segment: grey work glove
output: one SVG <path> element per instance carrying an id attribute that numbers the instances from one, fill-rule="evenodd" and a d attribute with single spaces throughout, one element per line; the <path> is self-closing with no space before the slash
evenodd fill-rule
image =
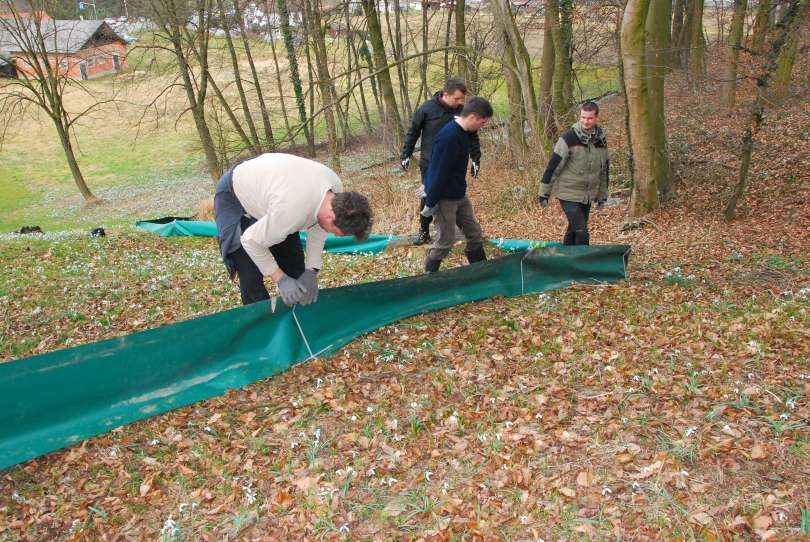
<path id="1" fill-rule="evenodd" d="M 281 294 L 282 299 L 286 305 L 291 307 L 300 302 L 303 298 L 307 291 L 306 287 L 298 280 L 294 279 L 288 275 L 284 275 L 277 284 Z"/>
<path id="2" fill-rule="evenodd" d="M 406 157 L 401 160 L 401 166 L 404 171 L 406 171 L 409 169 L 410 161 L 410 157 Z"/>
<path id="3" fill-rule="evenodd" d="M 435 205 L 429 208 L 426 204 L 423 208 L 420 214 L 425 217 L 429 217 L 434 216 L 438 208 L 438 204 Z"/>
<path id="4" fill-rule="evenodd" d="M 596 210 L 600 211 L 604 209 L 606 201 L 607 200 L 601 199 L 603 200 L 598 200 L 596 206 Z"/>
<path id="5" fill-rule="evenodd" d="M 541 207 L 542 208 L 547 208 L 549 204 L 549 197 L 547 196 L 539 196 L 539 200 L 538 200 Z"/>
<path id="6" fill-rule="evenodd" d="M 303 296 L 300 302 L 303 305 L 308 305 L 317 301 L 319 293 L 319 290 L 317 280 L 317 271 L 313 269 L 306 269 L 303 274 L 299 277 L 298 282 L 305 286 L 306 292 Z"/>
<path id="7" fill-rule="evenodd" d="M 479 174 L 480 170 L 480 162 L 473 161 L 471 166 L 470 173 L 470 174 L 472 178 L 477 178 Z"/>

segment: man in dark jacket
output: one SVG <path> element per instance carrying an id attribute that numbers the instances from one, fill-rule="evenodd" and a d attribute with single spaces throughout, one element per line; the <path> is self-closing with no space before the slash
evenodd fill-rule
<path id="1" fill-rule="evenodd" d="M 461 113 L 464 104 L 467 88 L 463 81 L 456 79 L 449 79 L 445 84 L 443 90 L 435 94 L 432 98 L 421 105 L 414 114 L 404 142 L 401 158 L 401 165 L 404 170 L 408 170 L 417 140 L 421 139 L 421 155 L 419 163 L 420 171 L 423 187 L 425 183 L 425 177 L 431 158 L 433 140 L 443 127 Z M 471 177 L 477 177 L 480 167 L 480 144 L 477 134 L 472 134 L 470 154 L 472 160 Z M 430 242 L 429 229 L 432 217 L 420 216 L 420 232 L 415 244 L 420 245 Z M 419 211 L 424 207 L 424 196 L 420 200 Z"/>
<path id="2" fill-rule="evenodd" d="M 589 245 L 588 221 L 591 205 L 595 200 L 598 211 L 603 208 L 608 195 L 609 163 L 606 134 L 598 124 L 599 107 L 595 102 L 585 102 L 581 108 L 579 121 L 561 135 L 557 142 L 540 184 L 539 204 L 544 208 L 548 206 L 548 201 L 553 189 L 568 220 L 568 225 L 563 241 L 565 245 Z"/>
<path id="3" fill-rule="evenodd" d="M 428 252 L 425 267 L 426 272 L 434 272 L 438 270 L 442 261 L 449 253 L 456 240 L 456 224 L 462 231 L 466 239 L 465 253 L 470 264 L 486 260 L 481 228 L 474 215 L 472 205 L 466 194 L 466 179 L 467 165 L 470 157 L 473 137 L 487 122 L 493 115 L 492 107 L 487 100 L 481 97 L 473 97 L 464 107 L 459 117 L 448 123 L 439 131 L 434 140 L 432 158 L 425 176 L 425 203 L 420 215 L 435 217 L 439 237 Z"/>

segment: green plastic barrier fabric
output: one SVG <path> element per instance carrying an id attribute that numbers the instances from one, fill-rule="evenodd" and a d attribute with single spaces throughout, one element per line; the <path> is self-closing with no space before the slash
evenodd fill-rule
<path id="1" fill-rule="evenodd" d="M 0 468 L 4 468 L 64 447 L 137 420 L 153 416 L 280 373 L 293 364 L 311 358 L 295 323 L 292 312 L 280 302 L 273 314 L 267 301 L 133 334 L 0 364 Z M 405 317 L 494 296 L 513 296 L 567 286 L 572 282 L 599 283 L 616 281 L 625 277 L 625 265 L 630 246 L 548 247 L 437 273 L 323 290 L 316 304 L 294 310 L 310 346 L 315 355 L 332 353 L 358 336 Z"/>
<path id="2" fill-rule="evenodd" d="M 139 221 L 134 225 L 138 228 L 164 237 L 177 236 L 203 236 L 212 237 L 216 236 L 216 224 L 212 221 L 197 221 L 178 218 L 168 217 L 157 221 Z M 336 237 L 330 234 L 327 238 L 324 251 L 335 253 L 378 253 L 386 249 L 390 241 L 404 239 L 399 236 L 371 235 L 366 242 L 356 242 L 350 237 Z M 522 252 L 527 250 L 531 247 L 552 246 L 561 244 L 556 242 L 548 242 L 499 238 L 488 240 L 488 242 L 507 252 Z M 306 232 L 300 232 L 302 242 L 306 243 Z"/>
<path id="3" fill-rule="evenodd" d="M 216 224 L 212 221 L 200 221 L 176 219 L 169 221 L 139 221 L 134 225 L 138 228 L 164 237 L 177 236 L 197 236 L 212 237 L 216 236 Z M 372 235 L 364 242 L 357 242 L 351 237 L 337 237 L 330 234 L 326 240 L 324 250 L 331 253 L 367 253 L 376 254 L 386 249 L 391 240 L 398 239 L 398 236 Z M 302 242 L 306 244 L 307 232 L 300 232 Z"/>

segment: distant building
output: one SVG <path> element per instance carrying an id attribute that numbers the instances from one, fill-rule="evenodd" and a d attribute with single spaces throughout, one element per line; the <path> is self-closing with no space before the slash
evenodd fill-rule
<path id="1" fill-rule="evenodd" d="M 115 72 L 127 67 L 126 56 L 126 45 L 123 37 L 118 34 L 104 21 L 94 20 L 56 20 L 46 19 L 39 22 L 45 46 L 45 55 L 50 65 L 59 75 L 77 79 L 88 79 Z M 15 35 L 16 23 L 6 20 L 0 20 L 0 75 L 16 77 L 22 74 L 31 75 L 35 73 L 34 59 Z M 28 34 L 33 39 L 36 27 L 34 20 L 28 19 Z M 41 51 L 37 51 L 36 62 L 43 62 Z"/>

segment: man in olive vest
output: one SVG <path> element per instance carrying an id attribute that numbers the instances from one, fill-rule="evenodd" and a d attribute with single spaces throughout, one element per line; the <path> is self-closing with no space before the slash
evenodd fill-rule
<path id="1" fill-rule="evenodd" d="M 589 101 L 581 106 L 579 121 L 561 135 L 555 145 L 553 154 L 548 164 L 540 184 L 539 204 L 544 208 L 548 206 L 549 196 L 553 194 L 557 197 L 568 220 L 568 226 L 562 242 L 566 245 L 589 245 L 588 220 L 592 202 L 596 202 L 597 211 L 604 207 L 608 195 L 609 163 L 606 134 L 598 124 L 599 109 L 597 104 Z"/>

